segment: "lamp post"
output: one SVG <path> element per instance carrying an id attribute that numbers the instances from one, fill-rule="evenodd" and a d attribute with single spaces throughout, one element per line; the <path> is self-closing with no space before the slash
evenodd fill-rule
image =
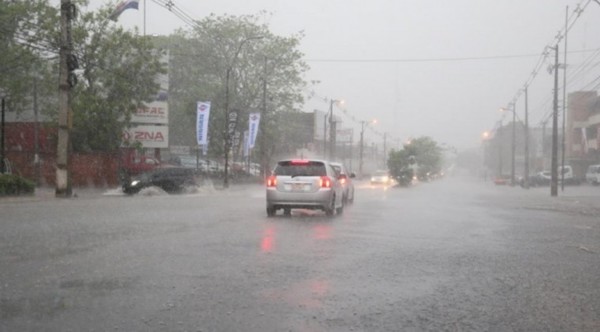
<path id="1" fill-rule="evenodd" d="M 365 126 L 372 123 L 376 123 L 376 120 L 373 120 L 369 121 L 360 121 L 361 125 L 360 139 L 359 160 L 359 174 L 362 179 L 363 171 L 363 162 L 364 142 L 364 132 Z"/>
<path id="2" fill-rule="evenodd" d="M 253 40 L 262 39 L 262 36 L 258 36 L 254 37 L 249 37 L 242 40 L 239 45 L 233 57 L 231 62 L 228 67 L 226 72 L 225 103 L 225 132 L 224 153 L 224 157 L 225 161 L 224 166 L 224 180 L 223 184 L 224 188 L 229 188 L 229 170 L 229 154 L 231 147 L 231 134 L 229 128 L 230 119 L 229 96 L 229 84 L 231 73 L 233 69 L 234 64 L 238 57 L 243 47 L 248 41 Z"/>
<path id="3" fill-rule="evenodd" d="M 334 123 L 335 123 L 333 119 L 333 107 L 334 103 L 337 103 L 342 104 L 344 100 L 338 100 L 332 99 L 330 100 L 329 111 L 329 118 L 330 140 L 329 145 L 330 143 L 329 154 L 329 160 L 333 161 L 335 156 L 335 148 L 336 140 L 335 133 L 336 129 Z"/>
<path id="4" fill-rule="evenodd" d="M 511 152 L 511 180 L 510 185 L 513 186 L 515 185 L 515 164 L 516 142 L 516 127 L 515 129 L 516 118 L 515 103 L 511 103 L 508 108 L 501 108 L 501 111 L 508 111 L 512 112 L 512 125 Z"/>
<path id="5" fill-rule="evenodd" d="M 491 135 L 489 131 L 486 131 L 482 133 L 482 147 L 483 159 L 482 157 L 483 177 L 484 181 L 487 181 L 488 164 L 487 159 L 487 147 Z"/>
<path id="6" fill-rule="evenodd" d="M 361 121 L 360 143 L 359 156 L 359 173 L 362 179 L 363 171 L 363 160 L 364 140 L 364 131 L 365 125 L 369 122 L 365 121 Z"/>

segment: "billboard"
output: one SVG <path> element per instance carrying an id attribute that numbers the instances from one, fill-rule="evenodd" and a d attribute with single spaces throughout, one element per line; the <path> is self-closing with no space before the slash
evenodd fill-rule
<path id="1" fill-rule="evenodd" d="M 143 125 L 125 129 L 123 135 L 123 143 L 125 146 L 129 146 L 138 142 L 145 148 L 168 148 L 168 136 L 169 128 L 168 126 L 154 125 Z"/>
<path id="2" fill-rule="evenodd" d="M 131 115 L 131 123 L 150 124 L 168 124 L 168 101 L 153 101 L 155 102 L 146 103 L 141 107 L 137 108 Z"/>

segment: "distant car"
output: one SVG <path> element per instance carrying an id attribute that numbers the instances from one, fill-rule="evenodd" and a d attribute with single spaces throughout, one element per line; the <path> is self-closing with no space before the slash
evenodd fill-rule
<path id="1" fill-rule="evenodd" d="M 390 176 L 388 171 L 382 170 L 377 170 L 371 177 L 370 181 L 371 185 L 390 185 L 391 183 L 392 178 Z"/>
<path id="2" fill-rule="evenodd" d="M 268 177 L 266 185 L 266 210 L 269 217 L 273 217 L 278 209 L 283 209 L 285 215 L 291 215 L 291 209 L 300 208 L 325 211 L 326 215 L 330 216 L 343 213 L 344 203 L 343 199 L 344 193 L 341 178 L 329 162 L 321 160 L 297 159 L 279 161 L 273 171 L 272 175 Z"/>
<path id="3" fill-rule="evenodd" d="M 548 170 L 543 170 L 545 171 L 541 171 L 534 174 L 529 177 L 529 185 L 534 187 L 537 186 L 545 186 L 550 185 L 551 179 L 551 172 Z M 520 184 L 524 185 L 524 181 L 522 179 Z"/>
<path id="4" fill-rule="evenodd" d="M 169 193 L 173 193 L 183 191 L 184 187 L 196 185 L 196 178 L 194 170 L 190 168 L 180 167 L 166 167 L 164 168 L 158 168 L 152 171 L 141 174 L 133 177 L 123 184 L 122 188 L 124 193 L 129 194 L 133 194 L 137 193 L 144 188 L 154 186 L 159 187 Z"/>
<path id="5" fill-rule="evenodd" d="M 511 175 L 502 175 L 494 178 L 493 182 L 497 185 L 506 185 L 510 184 L 511 177 L 509 176 Z"/>
<path id="6" fill-rule="evenodd" d="M 352 172 L 348 172 L 344 164 L 335 162 L 332 162 L 331 164 L 338 174 L 341 182 L 344 189 L 344 195 L 343 197 L 344 203 L 348 203 L 353 204 L 355 196 L 354 191 L 355 193 L 353 179 L 357 176 Z"/>
<path id="7" fill-rule="evenodd" d="M 565 165 L 563 168 L 561 165 L 558 169 L 558 179 L 559 183 L 564 180 L 564 184 L 568 185 L 570 184 L 579 185 L 581 181 L 579 178 L 575 177 L 572 167 L 569 165 Z M 561 174 L 562 171 L 562 176 Z"/>
<path id="8" fill-rule="evenodd" d="M 587 182 L 593 185 L 599 185 L 600 183 L 600 164 L 596 164 L 598 165 L 591 165 L 589 166 L 585 175 L 586 182 Z"/>

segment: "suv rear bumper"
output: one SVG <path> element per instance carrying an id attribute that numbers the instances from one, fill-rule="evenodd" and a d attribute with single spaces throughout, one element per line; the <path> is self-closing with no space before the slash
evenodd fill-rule
<path id="1" fill-rule="evenodd" d="M 324 190 L 322 189 L 317 192 L 311 193 L 299 193 L 278 191 L 274 188 L 267 188 L 266 199 L 267 208 L 273 208 L 277 209 L 284 208 L 295 208 L 318 209 L 324 209 L 330 205 L 334 191 L 330 190 Z"/>

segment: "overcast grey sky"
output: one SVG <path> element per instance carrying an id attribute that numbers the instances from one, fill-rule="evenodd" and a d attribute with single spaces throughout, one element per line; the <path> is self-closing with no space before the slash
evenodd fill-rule
<path id="1" fill-rule="evenodd" d="M 374 130 L 399 140 L 426 135 L 438 141 L 461 149 L 479 146 L 482 131 L 490 130 L 502 117 L 499 109 L 506 106 L 529 79 L 546 45 L 553 45 L 557 34 L 565 25 L 566 6 L 571 14 L 578 5 L 585 9 L 573 24 L 568 36 L 568 62 L 572 72 L 593 55 L 594 69 L 586 68 L 581 73 L 568 79 L 567 92 L 583 88 L 597 90 L 600 58 L 597 53 L 580 51 L 600 49 L 600 5 L 594 0 L 372 0 L 251 0 L 173 0 L 174 4 L 198 20 L 212 13 L 237 15 L 256 14 L 263 10 L 273 14 L 269 23 L 273 33 L 286 36 L 303 30 L 305 34 L 301 48 L 311 69 L 305 79 L 321 81 L 313 88 L 316 96 L 308 100 L 304 111 L 327 110 L 329 105 L 320 98 L 345 99 L 345 112 L 334 109 L 342 118 L 344 127 L 356 128 L 353 140 L 358 141 L 359 121 L 377 119 Z M 140 0 L 140 11 L 126 10 L 118 21 L 127 28 L 143 26 L 143 5 L 147 3 L 147 34 L 169 34 L 175 29 L 188 27 L 184 22 L 151 0 Z M 545 70 L 553 59 L 551 55 L 529 87 L 529 108 L 531 125 L 538 125 L 552 108 L 551 100 L 553 77 Z M 517 112 L 523 117 L 525 101 L 522 96 L 517 102 Z M 367 140 L 381 142 L 382 138 L 372 131 L 367 131 Z M 559 45 L 562 62 L 564 43 Z"/>

